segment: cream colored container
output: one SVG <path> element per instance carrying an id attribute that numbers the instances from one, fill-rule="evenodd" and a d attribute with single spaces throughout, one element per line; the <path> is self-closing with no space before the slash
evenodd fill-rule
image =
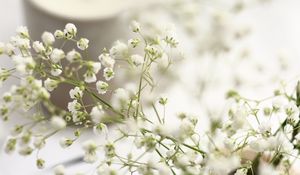
<path id="1" fill-rule="evenodd" d="M 88 38 L 90 41 L 88 51 L 90 59 L 97 60 L 99 55 L 104 47 L 109 48 L 113 42 L 119 39 L 126 39 L 130 31 L 128 27 L 128 23 L 126 20 L 126 12 L 129 9 L 133 10 L 145 5 L 147 1 L 133 0 L 23 0 L 26 24 L 29 29 L 31 37 L 35 40 L 41 40 L 40 37 L 45 30 L 53 33 L 56 29 L 63 29 L 66 23 L 72 22 L 77 26 L 78 30 L 77 36 Z M 67 104 L 70 100 L 68 93 L 71 86 L 66 85 L 62 85 L 51 94 L 52 101 L 58 106 L 62 108 L 66 108 Z M 77 46 L 67 44 L 64 48 L 66 52 Z"/>

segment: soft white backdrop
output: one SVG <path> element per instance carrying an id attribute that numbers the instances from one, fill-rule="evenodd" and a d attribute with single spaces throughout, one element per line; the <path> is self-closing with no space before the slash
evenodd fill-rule
<path id="1" fill-rule="evenodd" d="M 300 10 L 300 1 L 296 0 L 273 0 L 276 2 L 269 4 L 265 4 L 264 6 L 258 7 L 244 13 L 242 20 L 252 25 L 253 35 L 248 41 L 249 48 L 251 47 L 256 58 L 260 60 L 260 64 L 269 65 L 270 68 L 264 74 L 269 74 L 280 79 L 289 79 L 294 78 L 300 74 Z M 178 85 L 167 93 L 174 96 L 171 97 L 170 109 L 175 113 L 179 111 L 187 111 L 197 113 L 201 108 L 197 102 L 191 98 L 194 94 L 187 95 L 185 90 L 188 83 L 194 83 L 193 75 L 197 75 L 197 70 L 199 70 L 199 65 L 195 64 L 201 62 L 196 60 L 192 60 L 182 67 L 182 71 L 191 70 L 186 78 L 182 80 L 182 85 Z M 12 35 L 14 35 L 16 27 L 20 25 L 25 25 L 22 13 L 21 0 L 0 0 L 0 41 L 7 42 Z M 47 174 L 47 171 L 40 171 L 35 168 L 35 157 L 21 157 L 17 155 L 5 155 L 2 150 L 0 153 L 0 175 L 24 175 Z M 46 160 L 48 166 L 52 166 L 62 161 L 81 155 L 79 146 L 66 150 L 61 149 L 56 141 L 51 140 L 49 145 L 42 151 L 42 155 Z M 286 74 L 279 74 L 276 69 L 272 69 L 275 63 L 274 57 L 283 49 L 289 54 L 293 63 L 291 67 L 291 71 Z M 279 80 L 271 82 L 260 82 L 261 87 L 251 86 L 241 89 L 245 94 L 260 96 L 259 94 L 265 93 L 273 89 Z M 227 90 L 225 88 L 218 93 L 212 91 L 205 96 L 210 99 L 209 104 L 213 107 L 219 105 L 216 101 L 222 102 L 222 93 Z M 2 57 L 0 57 L 0 67 L 7 66 L 9 63 Z M 0 123 L 0 136 L 7 132 L 7 129 Z M 0 94 L 6 90 L 6 85 L 0 89 Z M 250 78 L 257 79 L 256 76 L 249 75 Z M 0 142 L 3 142 L 3 137 L 1 137 Z M 251 73 L 246 71 L 244 74 Z M 188 47 L 187 43 L 183 43 Z M 80 169 L 80 166 L 75 169 Z"/>

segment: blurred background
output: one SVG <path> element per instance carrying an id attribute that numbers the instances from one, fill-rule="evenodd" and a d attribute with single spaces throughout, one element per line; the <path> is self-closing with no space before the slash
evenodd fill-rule
<path id="1" fill-rule="evenodd" d="M 96 3 L 98 8 L 106 10 L 90 9 L 89 5 L 81 13 L 76 13 L 76 8 L 69 10 L 60 9 L 62 5 L 57 5 L 58 1 L 53 1 L 49 4 L 45 1 L 16 0 L 12 1 L 0 0 L 0 41 L 7 42 L 15 33 L 15 29 L 21 25 L 27 25 L 34 39 L 38 39 L 44 29 L 53 32 L 57 28 L 62 28 L 68 22 L 74 22 L 78 27 L 80 36 L 86 37 L 91 40 L 90 51 L 95 58 L 99 54 L 103 47 L 108 47 L 117 39 L 126 40 L 129 36 L 129 20 L 135 19 L 141 22 L 148 29 L 154 29 L 164 26 L 172 26 L 176 32 L 180 45 L 185 57 L 176 67 L 176 77 L 172 85 L 164 93 L 169 97 L 168 116 L 172 117 L 179 112 L 184 111 L 199 116 L 203 128 L 207 127 L 206 122 L 209 117 L 222 117 L 222 112 L 227 104 L 225 97 L 226 92 L 231 89 L 236 89 L 244 95 L 253 98 L 263 98 L 271 95 L 274 89 L 278 87 L 282 81 L 288 82 L 298 80 L 300 73 L 300 39 L 300 1 L 294 0 L 268 0 L 261 1 L 257 0 L 250 3 L 246 1 L 238 1 L 226 2 L 226 0 L 211 1 L 205 0 L 185 0 L 157 1 L 138 5 L 132 1 L 126 3 L 115 0 L 110 3 L 100 5 L 92 0 L 88 3 Z M 47 170 L 37 170 L 35 166 L 35 157 L 22 157 L 16 154 L 7 155 L 1 150 L 0 157 L 0 174 L 7 175 L 20 174 L 24 175 L 47 174 Z M 76 158 L 81 155 L 80 144 L 67 150 L 61 149 L 54 137 L 41 154 L 47 162 L 47 166 L 50 167 L 70 159 Z M 0 121 L 0 143 L 5 140 L 4 135 L 9 132 L 7 127 Z M 75 167 L 70 166 L 70 172 L 75 172 L 79 169 L 89 171 L 90 166 L 80 165 Z M 0 67 L 9 67 L 11 63 L 8 59 L 0 57 Z M 14 81 L 10 81 L 0 88 L 0 94 L 6 91 L 8 87 Z M 89 137 L 87 134 L 83 139 Z"/>

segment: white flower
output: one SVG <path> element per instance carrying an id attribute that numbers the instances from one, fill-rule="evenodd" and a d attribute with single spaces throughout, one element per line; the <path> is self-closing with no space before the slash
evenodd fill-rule
<path id="1" fill-rule="evenodd" d="M 96 151 L 97 149 L 97 144 L 94 142 L 96 141 L 90 140 L 86 141 L 83 144 L 83 148 L 85 151 L 84 161 L 88 163 L 94 163 L 97 159 Z"/>
<path id="2" fill-rule="evenodd" d="M 34 48 L 35 52 L 40 53 L 45 52 L 45 48 L 43 44 L 44 43 L 38 42 L 40 41 L 37 41 L 33 42 L 33 50 Z"/>
<path id="3" fill-rule="evenodd" d="M 105 113 L 102 107 L 102 105 L 96 105 L 98 106 L 94 106 L 91 111 L 90 114 L 91 118 L 94 123 L 99 123 L 101 122 L 103 118 Z"/>
<path id="4" fill-rule="evenodd" d="M 65 36 L 64 35 L 63 31 L 59 30 L 56 30 L 54 33 L 55 38 L 60 39 L 61 39 Z"/>
<path id="5" fill-rule="evenodd" d="M 59 76 L 62 72 L 61 68 L 52 68 L 51 71 L 51 75 L 55 76 Z"/>
<path id="6" fill-rule="evenodd" d="M 0 42 L 0 56 L 4 51 L 5 46 L 4 43 Z"/>
<path id="7" fill-rule="evenodd" d="M 88 83 L 92 83 L 97 81 L 97 77 L 96 77 L 95 73 L 94 73 L 91 71 L 87 71 L 84 75 L 84 81 Z"/>
<path id="8" fill-rule="evenodd" d="M 15 46 L 19 48 L 23 48 L 27 49 L 31 48 L 30 44 L 30 40 L 27 38 L 22 38 L 19 36 L 13 36 L 15 37 L 11 37 L 11 41 L 10 42 Z"/>
<path id="9" fill-rule="evenodd" d="M 115 63 L 115 61 L 108 53 L 104 53 L 102 54 L 98 57 L 104 67 L 106 67 L 113 68 Z"/>
<path id="10" fill-rule="evenodd" d="M 19 26 L 16 31 L 19 36 L 22 37 L 29 38 L 29 35 L 27 27 L 23 26 Z"/>
<path id="11" fill-rule="evenodd" d="M 15 48 L 11 43 L 7 43 L 4 47 L 4 53 L 8 55 L 8 56 L 12 56 L 14 53 Z"/>
<path id="12" fill-rule="evenodd" d="M 70 33 L 71 35 L 76 36 L 77 33 L 77 29 L 75 25 L 71 23 L 67 23 L 69 24 L 66 24 L 65 28 L 66 32 Z"/>
<path id="13" fill-rule="evenodd" d="M 112 68 L 108 67 L 107 66 L 104 70 L 103 75 L 106 81 L 110 81 L 113 77 L 114 79 L 114 72 Z"/>
<path id="14" fill-rule="evenodd" d="M 55 48 L 52 52 L 50 56 L 51 60 L 53 61 L 51 62 L 57 63 L 65 57 L 65 54 L 63 50 Z"/>
<path id="15" fill-rule="evenodd" d="M 108 83 L 107 83 L 103 81 L 97 81 L 96 84 L 96 88 L 99 94 L 105 94 L 107 91 L 109 86 Z"/>
<path id="16" fill-rule="evenodd" d="M 65 167 L 63 165 L 59 165 L 55 167 L 54 170 L 54 175 L 65 175 Z"/>
<path id="17" fill-rule="evenodd" d="M 156 166 L 158 170 L 159 175 L 171 175 L 172 174 L 172 170 L 171 172 L 170 167 L 163 163 L 161 163 Z"/>
<path id="18" fill-rule="evenodd" d="M 51 119 L 51 124 L 54 128 L 60 130 L 58 129 L 62 129 L 66 127 L 67 125 L 66 121 L 62 118 L 57 116 L 53 116 Z"/>
<path id="19" fill-rule="evenodd" d="M 136 21 L 132 21 L 130 26 L 132 31 L 135 32 L 139 32 L 141 27 L 140 28 L 140 24 Z"/>
<path id="20" fill-rule="evenodd" d="M 55 39 L 55 38 L 52 33 L 48 32 L 44 32 L 42 35 L 42 37 L 41 37 L 43 42 L 47 45 L 52 45 L 54 43 Z"/>
<path id="21" fill-rule="evenodd" d="M 75 87 L 75 88 L 70 90 L 69 93 L 69 94 L 72 99 L 80 99 L 81 98 L 83 94 L 82 89 L 81 91 L 79 87 Z"/>
<path id="22" fill-rule="evenodd" d="M 46 142 L 45 143 L 45 138 L 41 136 L 37 137 L 36 137 L 33 144 L 34 144 L 35 148 L 40 149 L 41 149 L 45 146 Z"/>
<path id="23" fill-rule="evenodd" d="M 73 62 L 78 60 L 81 59 L 81 54 L 73 49 L 72 51 L 68 52 L 66 58 L 69 62 Z"/>
<path id="24" fill-rule="evenodd" d="M 128 52 L 128 47 L 125 43 L 121 42 L 119 40 L 115 42 L 113 46 L 109 51 L 110 55 L 111 55 L 115 58 L 118 59 L 122 59 L 127 56 L 129 51 Z"/>
<path id="25" fill-rule="evenodd" d="M 297 124 L 299 121 L 299 108 L 295 105 L 297 104 L 291 103 L 290 103 L 285 107 L 285 111 L 287 115 L 287 119 L 288 123 L 292 124 L 293 126 L 297 125 Z"/>
<path id="26" fill-rule="evenodd" d="M 130 59 L 132 63 L 136 66 L 140 66 L 142 63 L 143 65 L 144 59 L 142 56 L 135 54 L 131 56 Z"/>
<path id="27" fill-rule="evenodd" d="M 66 137 L 62 138 L 61 138 L 59 142 L 59 143 L 62 148 L 66 148 L 73 144 L 73 140 L 68 138 L 64 138 Z"/>
<path id="28" fill-rule="evenodd" d="M 47 78 L 44 82 L 44 86 L 48 91 L 52 91 L 57 87 L 58 83 L 57 81 L 49 78 Z"/>
<path id="29" fill-rule="evenodd" d="M 81 38 L 78 42 L 77 40 L 77 47 L 82 50 L 86 50 L 88 48 L 89 40 L 85 38 Z"/>
<path id="30" fill-rule="evenodd" d="M 17 71 L 22 74 L 30 74 L 32 73 L 35 66 L 35 63 L 32 57 L 24 57 L 20 55 L 14 55 L 16 56 L 12 56 L 14 57 L 12 58 L 16 66 Z"/>
<path id="31" fill-rule="evenodd" d="M 300 133 L 298 133 L 295 137 L 295 138 L 299 143 L 300 141 Z"/>
<path id="32" fill-rule="evenodd" d="M 92 69 L 95 74 L 96 74 L 100 71 L 101 67 L 101 63 L 99 62 L 92 62 Z"/>
<path id="33" fill-rule="evenodd" d="M 77 112 L 81 107 L 80 102 L 79 104 L 77 100 L 73 100 L 73 101 L 68 103 L 68 109 L 72 114 L 77 113 Z"/>
<path id="34" fill-rule="evenodd" d="M 271 133 L 272 123 L 273 122 L 264 121 L 260 123 L 259 128 L 258 128 L 260 132 L 266 134 Z"/>
<path id="35" fill-rule="evenodd" d="M 101 135 L 102 133 L 107 134 L 108 132 L 107 126 L 103 123 L 99 123 L 93 127 L 93 131 L 95 135 Z"/>

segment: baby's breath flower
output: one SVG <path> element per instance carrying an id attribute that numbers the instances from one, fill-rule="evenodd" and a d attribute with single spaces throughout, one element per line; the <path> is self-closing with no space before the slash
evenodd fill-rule
<path id="1" fill-rule="evenodd" d="M 52 45 L 54 43 L 55 39 L 55 38 L 52 33 L 48 32 L 44 32 L 42 35 L 42 37 L 41 37 L 44 44 L 47 45 Z"/>
<path id="2" fill-rule="evenodd" d="M 4 43 L 0 42 L 0 55 L 3 54 L 5 46 Z"/>
<path id="3" fill-rule="evenodd" d="M 95 135 L 101 135 L 102 133 L 107 134 L 108 132 L 107 126 L 103 123 L 99 123 L 93 127 L 93 131 Z"/>
<path id="4" fill-rule="evenodd" d="M 86 50 L 88 48 L 89 40 L 85 38 L 81 38 L 78 42 L 77 40 L 77 47 L 81 50 Z"/>
<path id="5" fill-rule="evenodd" d="M 45 166 L 45 160 L 39 158 L 39 159 L 36 160 L 36 164 L 39 169 L 43 169 Z"/>
<path id="6" fill-rule="evenodd" d="M 142 56 L 135 54 L 130 57 L 130 61 L 136 66 L 140 66 L 142 63 L 143 65 L 144 59 Z"/>
<path id="7" fill-rule="evenodd" d="M 21 147 L 19 150 L 19 154 L 23 156 L 27 156 L 31 154 L 33 151 L 33 149 L 29 146 L 28 145 Z"/>
<path id="8" fill-rule="evenodd" d="M 91 62 L 92 69 L 95 74 L 96 74 L 100 71 L 101 67 L 101 63 L 99 62 Z"/>
<path id="9" fill-rule="evenodd" d="M 68 109 L 71 113 L 75 114 L 73 113 L 77 113 L 77 110 L 78 112 L 81 108 L 81 104 L 80 103 L 79 104 L 77 100 L 73 100 L 73 101 L 68 103 Z"/>
<path id="10" fill-rule="evenodd" d="M 19 36 L 13 36 L 15 37 L 11 37 L 11 41 L 10 42 L 15 46 L 21 49 L 27 49 L 31 48 L 30 44 L 30 40 L 26 38 L 22 38 Z"/>
<path id="11" fill-rule="evenodd" d="M 54 33 L 55 38 L 58 39 L 62 39 L 64 36 L 64 32 L 60 30 L 56 30 Z"/>
<path id="12" fill-rule="evenodd" d="M 24 57 L 20 55 L 14 55 L 13 58 L 12 58 L 16 66 L 17 71 L 22 74 L 24 75 L 25 74 L 32 74 L 34 68 L 36 64 L 35 63 L 35 62 L 31 56 Z"/>
<path id="13" fill-rule="evenodd" d="M 15 48 L 11 43 L 7 43 L 4 48 L 4 53 L 9 56 L 11 56 L 15 54 L 15 51 L 14 53 Z"/>
<path id="14" fill-rule="evenodd" d="M 73 49 L 73 50 L 67 53 L 66 59 L 70 62 L 73 63 L 71 62 L 77 61 L 81 59 L 81 54 L 78 52 L 74 50 L 76 49 Z"/>
<path id="15" fill-rule="evenodd" d="M 94 123 L 100 123 L 102 121 L 104 114 L 105 114 L 103 108 L 101 107 L 103 106 L 99 104 L 99 105 L 93 107 L 90 113 L 91 118 Z"/>
<path id="16" fill-rule="evenodd" d="M 84 74 L 84 81 L 88 83 L 92 83 L 97 81 L 97 79 L 96 75 L 93 71 L 89 70 Z"/>
<path id="17" fill-rule="evenodd" d="M 53 127 L 58 130 L 65 128 L 67 125 L 66 121 L 62 118 L 58 116 L 53 116 L 51 119 L 51 123 L 52 127 Z"/>
<path id="18" fill-rule="evenodd" d="M 113 47 L 109 50 L 109 54 L 113 56 L 116 59 L 121 59 L 125 58 L 128 54 L 129 50 L 128 52 L 128 46 L 124 43 L 118 40 L 119 41 L 116 41 L 113 45 Z"/>
<path id="19" fill-rule="evenodd" d="M 58 86 L 58 81 L 48 78 L 44 81 L 44 86 L 47 90 L 51 92 L 52 91 Z"/>
<path id="20" fill-rule="evenodd" d="M 83 144 L 83 148 L 85 151 L 84 161 L 88 163 L 94 163 L 97 159 L 96 151 L 97 149 L 97 144 L 94 142 L 96 141 L 90 140 L 86 141 Z"/>
<path id="21" fill-rule="evenodd" d="M 103 72 L 103 75 L 106 81 L 109 81 L 114 78 L 114 74 L 115 74 L 112 68 L 108 67 L 106 67 Z"/>
<path id="22" fill-rule="evenodd" d="M 65 56 L 65 54 L 63 50 L 55 48 L 52 52 L 50 56 L 50 59 L 53 61 L 51 62 L 57 63 L 61 61 Z"/>
<path id="23" fill-rule="evenodd" d="M 136 38 L 128 40 L 128 45 L 132 47 L 133 48 L 137 47 L 141 41 L 140 40 L 139 38 Z"/>
<path id="24" fill-rule="evenodd" d="M 96 84 L 96 88 L 99 94 L 105 94 L 107 91 L 109 86 L 108 83 L 107 83 L 103 81 L 97 81 Z"/>
<path id="25" fill-rule="evenodd" d="M 45 138 L 40 136 L 41 137 L 36 137 L 33 144 L 34 144 L 35 148 L 40 149 L 42 149 L 45 145 L 46 143 Z"/>
<path id="26" fill-rule="evenodd" d="M 72 139 L 66 138 L 61 138 L 59 142 L 59 143 L 62 148 L 66 148 L 72 145 L 74 141 Z"/>
<path id="27" fill-rule="evenodd" d="M 13 138 L 10 138 L 7 142 L 5 146 L 5 152 L 9 154 L 15 151 L 16 147 L 17 139 Z"/>
<path id="28" fill-rule="evenodd" d="M 62 67 L 58 64 L 53 64 L 51 70 L 51 75 L 55 76 L 59 76 L 62 72 Z"/>
<path id="29" fill-rule="evenodd" d="M 67 23 L 69 24 L 66 24 L 64 31 L 64 34 L 67 39 L 70 39 L 76 36 L 77 32 L 77 29 L 75 25 L 71 23 Z"/>
<path id="30" fill-rule="evenodd" d="M 29 33 L 27 27 L 23 26 L 19 26 L 16 31 L 19 36 L 25 38 L 29 38 Z"/>
<path id="31" fill-rule="evenodd" d="M 35 52 L 40 53 L 42 53 L 46 51 L 45 47 L 44 47 L 43 43 L 42 43 L 38 41 L 34 41 L 33 44 L 33 50 L 34 48 Z"/>
<path id="32" fill-rule="evenodd" d="M 55 167 L 54 170 L 54 175 L 65 175 L 65 167 L 63 165 L 59 165 Z"/>
<path id="33" fill-rule="evenodd" d="M 103 66 L 107 68 L 113 68 L 115 63 L 115 59 L 114 59 L 110 56 L 111 55 L 107 53 L 103 53 L 98 57 Z"/>
<path id="34" fill-rule="evenodd" d="M 139 32 L 141 28 L 139 23 L 136 21 L 132 21 L 131 23 L 131 27 L 130 25 L 132 31 L 136 33 L 137 32 Z"/>
<path id="35" fill-rule="evenodd" d="M 70 90 L 69 93 L 70 97 L 73 99 L 78 99 L 82 98 L 83 92 L 79 87 L 75 87 L 75 88 Z"/>

